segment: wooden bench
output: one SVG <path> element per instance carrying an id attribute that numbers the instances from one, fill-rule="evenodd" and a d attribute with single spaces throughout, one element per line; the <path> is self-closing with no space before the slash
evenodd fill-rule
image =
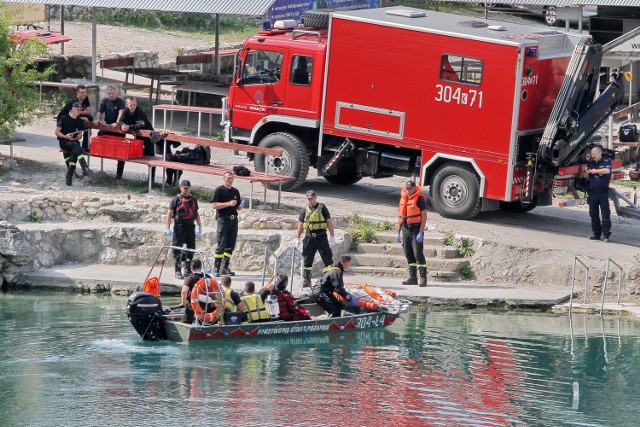
<path id="1" fill-rule="evenodd" d="M 134 57 L 117 57 L 119 58 L 100 59 L 101 77 L 104 81 L 104 69 L 110 69 L 121 70 L 125 72 L 125 81 L 121 85 L 125 95 L 128 89 L 144 89 L 148 87 L 147 85 L 135 84 L 135 72 Z M 132 75 L 132 79 L 131 83 L 128 82 L 130 72 Z"/>
<path id="2" fill-rule="evenodd" d="M 149 169 L 149 192 L 152 188 L 151 173 L 151 167 L 159 167 L 213 175 L 222 176 L 226 172 L 233 172 L 232 168 L 213 165 L 204 166 L 170 161 L 153 156 L 145 156 L 140 158 L 129 159 L 124 161 L 146 165 Z M 166 153 L 166 141 L 173 141 L 190 144 L 195 144 L 224 149 L 241 151 L 265 155 L 265 164 L 267 155 L 280 156 L 284 155 L 283 150 L 279 149 L 259 147 L 242 144 L 231 143 L 175 134 L 169 134 L 164 136 L 165 145 L 164 149 Z M 264 172 L 252 171 L 251 176 L 241 176 L 233 174 L 235 178 L 250 181 L 250 195 L 249 208 L 252 209 L 253 183 L 258 182 L 264 184 L 264 201 L 266 205 L 267 189 L 267 184 L 278 182 L 278 207 L 281 200 L 281 185 L 283 181 L 289 181 L 295 179 L 295 177 L 266 173 L 266 163 Z M 113 131 L 109 125 L 90 123 L 86 124 L 88 128 Z M 150 137 L 151 131 L 147 130 L 130 131 L 126 132 L 138 137 Z M 93 155 L 100 158 L 111 158 L 108 157 Z M 164 191 L 165 183 L 163 179 L 162 187 Z"/>
<path id="3" fill-rule="evenodd" d="M 201 120 L 202 114 L 209 114 L 209 134 L 212 135 L 212 119 L 213 115 L 222 115 L 222 109 L 220 108 L 201 107 L 165 104 L 153 105 L 152 122 L 154 128 L 156 127 L 155 122 L 156 110 L 160 110 L 163 111 L 163 124 L 162 128 L 166 129 L 167 117 L 167 111 L 171 112 L 170 116 L 169 129 L 172 129 L 173 125 L 173 111 L 187 112 L 188 113 L 193 112 L 198 114 L 197 136 L 200 137 L 201 133 Z M 187 121 L 186 125 L 188 126 L 189 122 L 189 117 L 187 114 Z"/>
<path id="4" fill-rule="evenodd" d="M 13 158 L 13 144 L 17 142 L 26 142 L 26 140 L 22 138 L 17 138 L 11 137 L 11 138 L 0 135 L 0 145 L 9 145 L 10 147 L 10 158 Z"/>
<path id="5" fill-rule="evenodd" d="M 211 175 L 222 176 L 228 172 L 234 173 L 232 167 L 224 167 L 212 165 L 196 165 L 171 161 L 163 160 L 158 157 L 152 156 L 143 156 L 145 157 L 126 160 L 128 162 L 146 165 L 149 169 L 148 178 L 149 176 L 149 192 L 152 188 L 151 173 L 151 167 L 160 167 L 164 169 L 174 169 Z M 253 192 L 253 183 L 258 182 L 264 184 L 264 191 L 263 202 L 266 206 L 267 194 L 267 183 L 279 183 L 277 205 L 279 208 L 281 201 L 281 185 L 283 181 L 287 181 L 295 179 L 294 177 L 263 173 L 254 172 L 249 176 L 240 176 L 234 174 L 234 178 L 250 181 L 249 209 L 252 209 Z M 163 191 L 164 189 L 164 180 L 163 182 Z"/>

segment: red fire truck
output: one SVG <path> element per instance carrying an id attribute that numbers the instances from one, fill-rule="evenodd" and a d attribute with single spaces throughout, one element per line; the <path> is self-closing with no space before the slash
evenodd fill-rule
<path id="1" fill-rule="evenodd" d="M 285 189 L 295 189 L 303 183 L 311 165 L 329 182 L 346 186 L 365 177 L 412 176 L 429 189 L 435 211 L 447 217 L 469 219 L 483 210 L 502 209 L 524 212 L 538 205 L 550 205 L 554 193 L 572 190 L 597 129 L 623 98 L 619 74 L 596 99 L 602 50 L 589 36 L 402 7 L 365 10 L 308 13 L 303 27 L 284 21 L 246 41 L 238 57 L 237 75 L 223 106 L 227 115 L 227 141 L 284 149 L 283 157 L 254 156 L 256 169 L 297 177 Z M 621 168 L 621 162 L 614 162 L 614 168 Z"/>

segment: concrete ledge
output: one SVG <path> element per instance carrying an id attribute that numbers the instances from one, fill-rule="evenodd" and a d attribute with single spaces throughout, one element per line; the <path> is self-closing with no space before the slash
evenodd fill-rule
<path id="1" fill-rule="evenodd" d="M 632 316 L 640 319 L 640 305 L 621 303 L 620 305 L 613 303 L 605 303 L 603 309 L 603 314 L 612 315 L 619 315 Z M 574 302 L 572 310 L 573 313 L 600 313 L 601 303 L 595 303 L 583 304 Z M 557 305 L 551 309 L 555 312 L 559 312 L 564 313 L 569 312 L 569 304 L 568 303 Z"/>

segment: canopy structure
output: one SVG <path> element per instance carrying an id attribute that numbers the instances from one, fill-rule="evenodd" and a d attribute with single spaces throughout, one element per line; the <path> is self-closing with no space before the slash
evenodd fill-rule
<path id="1" fill-rule="evenodd" d="M 220 61 L 218 53 L 219 45 L 219 23 L 220 15 L 232 15 L 256 17 L 265 15 L 276 0 L 4 0 L 5 3 L 24 4 L 38 4 L 62 6 L 77 6 L 91 8 L 92 12 L 92 81 L 96 82 L 97 46 L 97 23 L 96 12 L 97 8 L 146 10 L 151 11 L 176 12 L 213 14 L 216 18 L 215 49 L 215 68 L 218 73 Z"/>

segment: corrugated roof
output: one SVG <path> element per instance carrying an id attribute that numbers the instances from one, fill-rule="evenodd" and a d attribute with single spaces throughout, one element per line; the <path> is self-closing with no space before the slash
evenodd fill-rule
<path id="1" fill-rule="evenodd" d="M 516 0 L 514 1 L 507 1 L 506 4 L 516 4 L 523 5 L 527 4 L 542 5 L 569 6 L 590 6 L 594 5 L 601 6 L 625 6 L 640 7 L 640 0 Z M 446 1 L 465 3 L 477 3 L 477 0 L 448 0 Z"/>
<path id="2" fill-rule="evenodd" d="M 90 7 L 120 9 L 130 9 L 173 12 L 181 12 L 249 16 L 264 16 L 276 0 L 3 0 L 7 3 L 38 4 Z"/>

